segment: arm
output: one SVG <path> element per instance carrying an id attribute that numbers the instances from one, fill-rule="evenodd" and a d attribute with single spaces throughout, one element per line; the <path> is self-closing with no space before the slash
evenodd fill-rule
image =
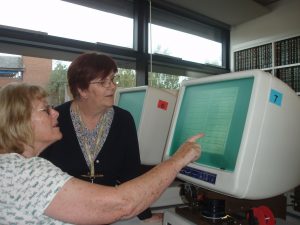
<path id="1" fill-rule="evenodd" d="M 73 178 L 67 182 L 54 198 L 45 211 L 46 215 L 59 220 L 79 224 L 104 224 L 111 223 L 117 220 L 133 217 L 148 207 L 151 203 L 155 201 L 174 179 L 179 171 L 186 165 L 192 161 L 196 160 L 200 154 L 200 148 L 194 141 L 204 135 L 199 133 L 184 144 L 180 148 L 171 158 L 163 162 L 140 177 L 124 183 L 117 187 L 108 187 L 100 185 L 95 185 Z"/>

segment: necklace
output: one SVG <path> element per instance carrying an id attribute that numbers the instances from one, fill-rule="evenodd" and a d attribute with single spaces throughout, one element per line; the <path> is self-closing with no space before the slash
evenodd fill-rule
<path id="1" fill-rule="evenodd" d="M 92 151 L 92 145 L 89 146 L 86 139 L 82 138 L 84 139 L 81 140 L 83 144 L 83 149 L 87 156 L 89 163 L 90 172 L 87 174 L 81 175 L 81 176 L 90 178 L 92 184 L 96 177 L 103 177 L 103 174 L 96 174 L 95 171 L 95 167 L 94 162 L 96 155 L 96 151 L 99 147 L 100 141 L 104 131 L 104 122 L 106 118 L 105 113 L 104 114 L 100 120 L 102 120 L 102 122 L 100 125 L 98 133 L 94 146 L 94 151 Z M 78 115 L 80 123 L 81 130 L 83 131 L 85 127 L 84 124 L 83 120 L 82 120 L 78 104 L 76 104 L 76 111 Z"/>

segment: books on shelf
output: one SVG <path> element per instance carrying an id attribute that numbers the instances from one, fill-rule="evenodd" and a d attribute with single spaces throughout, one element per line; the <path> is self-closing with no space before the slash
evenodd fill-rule
<path id="1" fill-rule="evenodd" d="M 300 92 L 300 36 L 297 36 L 285 39 L 276 41 L 261 45 L 237 51 L 234 52 L 234 71 L 240 71 L 254 69 L 262 69 L 273 74 L 285 82 L 290 86 L 297 92 Z"/>
<path id="2" fill-rule="evenodd" d="M 239 51 L 235 52 L 235 71 L 239 71 L 253 69 L 262 69 L 272 67 L 272 44 L 268 44 L 260 46 L 259 46 Z"/>
<path id="3" fill-rule="evenodd" d="M 275 66 L 280 66 L 284 65 L 300 63 L 300 37 L 295 37 L 293 38 L 292 38 L 276 42 L 275 43 Z"/>

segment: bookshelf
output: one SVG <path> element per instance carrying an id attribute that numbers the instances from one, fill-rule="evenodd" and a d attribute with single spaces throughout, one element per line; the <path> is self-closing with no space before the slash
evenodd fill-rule
<path id="1" fill-rule="evenodd" d="M 296 35 L 290 37 L 269 41 L 256 45 L 254 44 L 250 46 L 238 49 L 233 51 L 234 67 L 234 71 L 240 71 L 254 69 L 261 69 L 274 75 L 282 80 L 294 89 L 300 95 L 300 35 Z"/>

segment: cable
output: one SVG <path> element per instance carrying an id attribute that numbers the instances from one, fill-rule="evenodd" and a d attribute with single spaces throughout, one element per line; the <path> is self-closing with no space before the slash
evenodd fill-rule
<path id="1" fill-rule="evenodd" d="M 149 37 L 150 53 L 150 70 L 152 76 L 152 52 L 153 54 L 152 49 L 152 4 L 151 0 L 149 0 L 149 24 L 150 22 L 149 31 Z"/>

